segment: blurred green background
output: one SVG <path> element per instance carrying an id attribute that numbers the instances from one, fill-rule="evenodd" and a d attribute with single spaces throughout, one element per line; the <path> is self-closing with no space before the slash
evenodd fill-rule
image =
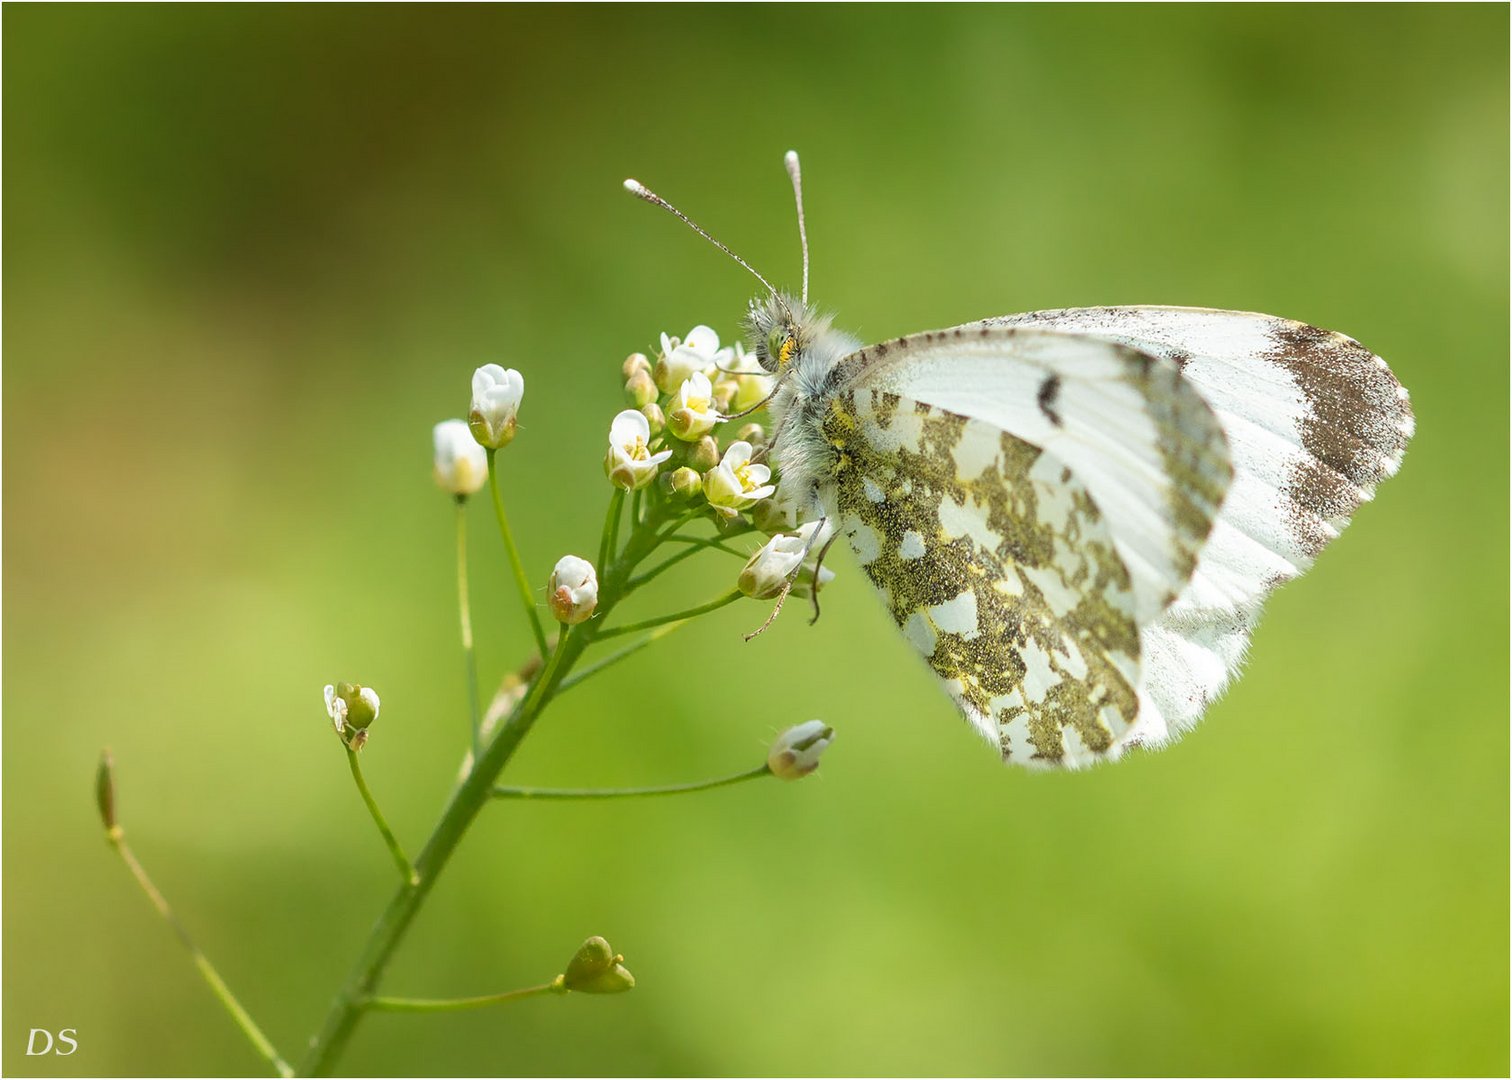
<path id="1" fill-rule="evenodd" d="M 434 8 L 8 6 L 4 14 L 5 288 L 4 1070 L 11 1075 L 247 1073 L 260 1066 L 101 838 L 89 790 L 99 748 L 116 752 L 123 819 L 137 850 L 194 933 L 286 1054 L 298 1056 L 391 888 L 392 868 L 364 815 L 319 702 L 322 684 L 342 677 L 376 685 L 385 707 L 364 761 L 402 839 L 417 849 L 452 783 L 466 722 L 454 613 L 451 507 L 429 479 L 431 423 L 465 410 L 472 367 L 497 360 L 526 373 L 522 434 L 505 455 L 517 536 L 537 580 L 564 551 L 592 553 L 607 491 L 599 464 L 624 354 L 704 321 L 730 339 L 753 283 L 695 237 L 618 188 L 632 174 L 669 196 L 772 277 L 796 283 L 799 255 L 781 152 L 803 152 L 817 297 L 866 339 L 1039 307 L 1146 302 L 1267 310 L 1348 331 L 1388 358 L 1412 392 L 1420 427 L 1403 469 L 1305 580 L 1274 598 L 1242 680 L 1195 734 L 1170 751 L 1079 776 L 1009 772 L 969 733 L 885 618 L 846 553 L 819 626 L 793 616 L 744 647 L 765 606 L 738 604 L 577 692 L 549 712 L 508 774 L 517 783 L 617 784 L 698 778 L 755 763 L 777 729 L 817 715 L 840 729 L 819 779 L 638 804 L 499 806 L 484 814 L 413 929 L 384 987 L 410 996 L 484 993 L 550 978 L 586 934 L 608 935 L 641 982 L 623 998 L 543 999 L 481 1013 L 370 1017 L 341 1066 L 378 1074 L 1503 1073 L 1508 1069 L 1507 411 L 1508 387 L 1508 13 L 1505 7 Z M 487 679 L 520 663 L 529 647 L 485 505 L 473 514 L 475 620 Z M 729 582 L 716 561 L 667 580 L 661 607 L 700 601 Z M 25 1058 L 28 1028 L 78 1029 L 72 1058 Z"/>

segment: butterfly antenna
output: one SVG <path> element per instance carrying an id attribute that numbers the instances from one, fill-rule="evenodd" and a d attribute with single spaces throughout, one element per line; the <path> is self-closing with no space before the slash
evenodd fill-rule
<path id="1" fill-rule="evenodd" d="M 780 295 L 767 279 L 742 258 L 671 204 L 636 180 L 627 178 L 624 182 L 625 189 L 637 197 L 661 208 L 672 214 L 743 267 L 774 295 Z"/>
<path id="2" fill-rule="evenodd" d="M 794 192 L 802 253 L 802 302 L 807 303 L 809 287 L 809 248 L 807 238 L 801 184 L 801 174 L 799 157 L 796 151 L 789 150 L 784 157 L 785 166 L 791 180 Z"/>

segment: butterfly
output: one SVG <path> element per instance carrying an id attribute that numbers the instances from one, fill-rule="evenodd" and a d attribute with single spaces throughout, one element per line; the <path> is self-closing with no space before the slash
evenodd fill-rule
<path id="1" fill-rule="evenodd" d="M 919 652 L 967 720 L 1009 763 L 1040 768 L 1077 767 L 1168 743 L 1194 725 L 1238 671 L 1265 599 L 1279 586 L 1303 573 L 1383 479 L 1396 473 L 1415 425 L 1407 393 L 1382 359 L 1345 335 L 1264 314 L 1182 307 L 1096 307 L 1007 315 L 863 346 L 808 302 L 808 249 L 797 154 L 787 154 L 803 250 L 803 289 L 797 297 L 781 291 L 670 204 L 632 179 L 626 188 L 676 215 L 758 277 L 768 292 L 751 302 L 745 322 L 755 356 L 776 382 L 768 407 L 781 495 L 807 516 L 837 525 L 906 640 Z"/>

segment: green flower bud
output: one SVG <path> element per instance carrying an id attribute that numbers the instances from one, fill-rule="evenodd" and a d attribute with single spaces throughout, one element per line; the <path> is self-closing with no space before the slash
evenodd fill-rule
<path id="1" fill-rule="evenodd" d="M 754 448 L 759 449 L 767 444 L 766 432 L 761 424 L 752 422 L 744 425 L 736 432 L 736 440 L 749 442 Z"/>
<path id="2" fill-rule="evenodd" d="M 701 494 L 703 484 L 701 475 L 694 469 L 684 466 L 671 473 L 669 479 L 669 492 L 673 497 L 684 500 L 690 500 Z"/>
<path id="3" fill-rule="evenodd" d="M 646 417 L 653 437 L 661 432 L 666 427 L 666 419 L 662 408 L 654 401 L 641 407 L 640 412 Z"/>
<path id="4" fill-rule="evenodd" d="M 767 498 L 757 502 L 750 512 L 752 523 L 761 531 L 770 535 L 792 530 L 796 526 L 795 517 L 786 504 L 780 502 L 775 498 Z"/>
<path id="5" fill-rule="evenodd" d="M 650 374 L 650 364 L 645 354 L 637 352 L 629 355 L 622 365 L 622 373 L 627 380 L 639 372 Z"/>
<path id="6" fill-rule="evenodd" d="M 635 986 L 634 976 L 623 966 L 624 957 L 615 953 L 605 938 L 594 936 L 586 940 L 576 952 L 561 977 L 561 984 L 569 991 L 601 994 L 628 991 Z"/>
<path id="7" fill-rule="evenodd" d="M 113 760 L 109 750 L 104 750 L 101 756 L 97 771 L 96 782 L 96 795 L 98 808 L 108 837 L 114 841 L 122 835 L 116 817 L 115 792 L 113 778 Z"/>
<path id="8" fill-rule="evenodd" d="M 689 465 L 701 472 L 705 472 L 715 467 L 720 463 L 722 455 L 717 441 L 711 436 L 706 435 L 699 439 L 693 446 L 689 459 Z"/>
<path id="9" fill-rule="evenodd" d="M 627 379 L 625 386 L 625 391 L 637 408 L 642 407 L 655 401 L 658 395 L 657 387 L 648 373 L 642 371 L 638 371 Z"/>

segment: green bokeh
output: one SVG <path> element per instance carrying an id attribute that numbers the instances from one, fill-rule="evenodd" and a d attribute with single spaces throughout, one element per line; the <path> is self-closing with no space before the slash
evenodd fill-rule
<path id="1" fill-rule="evenodd" d="M 492 359 L 522 369 L 529 383 L 519 440 L 505 452 L 517 536 L 539 581 L 562 552 L 591 553 L 606 493 L 599 462 L 624 354 L 703 321 L 730 337 L 753 283 L 697 239 L 618 189 L 633 174 L 676 200 L 769 275 L 795 280 L 798 249 L 780 153 L 804 152 L 816 296 L 869 339 L 1037 307 L 1154 302 L 1272 311 L 1348 331 L 1387 357 L 1413 393 L 1419 430 L 1403 469 L 1305 580 L 1275 597 L 1240 684 L 1177 749 L 1083 775 L 1008 772 L 966 731 L 843 556 L 819 626 L 791 616 L 750 646 L 739 641 L 766 609 L 742 603 L 561 701 L 517 758 L 516 783 L 613 784 L 691 779 L 749 765 L 781 726 L 818 715 L 840 731 L 819 779 L 621 806 L 500 805 L 480 820 L 405 943 L 384 990 L 409 995 L 481 994 L 550 978 L 588 933 L 627 952 L 638 989 L 616 998 L 538 999 L 480 1014 L 370 1017 L 342 1067 L 378 1074 L 1505 1073 L 1508 1067 L 1507 411 L 1508 387 L 1508 14 L 1505 7 L 290 8 L 7 7 L 5 28 L 4 1071 L 13 1075 L 246 1073 L 259 1065 L 99 836 L 90 793 L 95 755 L 108 743 L 119 762 L 121 815 L 137 849 L 195 934 L 286 1054 L 302 1049 L 391 886 L 392 867 L 365 817 L 321 710 L 320 686 L 345 677 L 383 694 L 365 770 L 401 837 L 418 847 L 455 775 L 466 712 L 453 609 L 451 509 L 429 479 L 429 425 L 464 408 L 470 369 Z M 483 668 L 496 678 L 530 648 L 487 515 L 474 508 L 475 602 Z M 23 1057 L 29 1027 L 76 1027 L 81 1049 L 69 1059 Z M 668 579 L 660 604 L 701 600 L 723 587 L 718 564 Z"/>

